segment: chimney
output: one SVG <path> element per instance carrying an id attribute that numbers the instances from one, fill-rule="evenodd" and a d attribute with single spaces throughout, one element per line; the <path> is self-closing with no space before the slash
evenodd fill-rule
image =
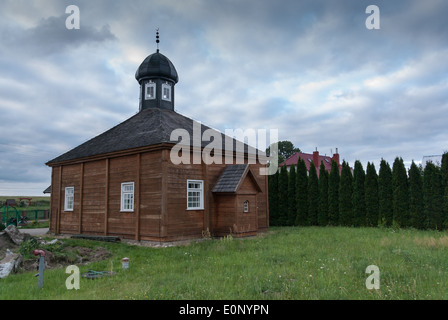
<path id="1" fill-rule="evenodd" d="M 313 152 L 313 162 L 316 168 L 318 169 L 319 167 L 319 151 L 318 153 L 317 148 L 316 146 L 316 151 Z"/>
<path id="2" fill-rule="evenodd" d="M 336 152 L 337 153 L 333 154 L 332 160 L 334 160 L 338 165 L 338 166 L 340 165 L 340 161 L 338 152 L 338 148 L 336 148 Z"/>

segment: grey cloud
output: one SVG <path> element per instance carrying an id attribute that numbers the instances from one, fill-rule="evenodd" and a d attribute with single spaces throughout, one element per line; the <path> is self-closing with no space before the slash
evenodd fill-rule
<path id="1" fill-rule="evenodd" d="M 47 154 L 35 159 L 23 157 L 20 167 L 43 168 L 42 176 L 48 174 L 44 162 L 124 120 L 138 110 L 138 85 L 132 77 L 141 59 L 156 50 L 154 28 L 161 27 L 161 51 L 173 61 L 180 75 L 176 91 L 176 111 L 223 131 L 227 128 L 279 128 L 279 139 L 288 139 L 307 153 L 318 147 L 328 154 L 330 148 L 338 147 L 348 161 L 357 158 L 366 161 L 387 157 L 390 162 L 397 155 L 418 159 L 426 152 L 434 153 L 446 147 L 447 135 L 445 128 L 448 96 L 446 88 L 448 68 L 441 57 L 447 48 L 447 27 L 445 20 L 448 4 L 440 0 L 422 1 L 376 1 L 381 11 L 381 30 L 369 31 L 365 28 L 365 9 L 370 2 L 355 0 L 321 1 L 226 1 L 89 1 L 79 2 L 82 15 L 80 30 L 66 30 L 65 24 L 66 15 L 46 17 L 29 29 L 11 29 L 6 21 L 0 31 L 0 82 L 0 96 L 2 116 L 10 121 L 21 121 L 20 131 L 2 136 L 0 143 L 21 145 L 38 141 Z M 380 89 L 366 86 L 363 81 L 381 76 L 389 83 Z M 393 78 L 394 73 L 413 63 L 417 66 L 410 77 Z M 333 81 L 314 92 L 307 91 L 307 84 L 324 82 L 329 79 Z M 30 117 L 41 123 L 50 109 L 53 114 L 52 123 L 44 126 L 31 122 Z M 12 160 L 0 163 L 14 172 L 19 171 Z M 41 63 L 52 68 L 32 68 Z M 436 54 L 433 59 L 427 58 L 430 51 Z M 19 178 L 27 180 L 26 173 Z"/>
<path id="2" fill-rule="evenodd" d="M 21 51 L 31 52 L 35 55 L 48 55 L 60 53 L 70 48 L 75 49 L 83 45 L 94 44 L 117 39 L 115 35 L 111 32 L 109 25 L 104 25 L 98 29 L 92 26 L 81 24 L 80 29 L 67 29 L 65 24 L 68 16 L 56 16 L 41 19 L 35 27 L 23 30 L 10 30 L 10 33 L 3 33 L 3 37 L 10 46 Z"/>

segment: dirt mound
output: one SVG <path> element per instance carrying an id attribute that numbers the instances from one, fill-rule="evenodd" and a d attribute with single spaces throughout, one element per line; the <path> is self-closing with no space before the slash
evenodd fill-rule
<path id="1" fill-rule="evenodd" d="M 45 253 L 45 267 L 48 269 L 61 268 L 65 267 L 69 265 L 84 265 L 92 262 L 99 261 L 106 259 L 111 257 L 111 253 L 103 247 L 98 247 L 94 249 L 83 247 L 76 246 L 78 247 L 66 247 L 62 250 L 57 252 L 52 252 L 47 250 L 43 250 Z M 39 258 L 24 260 L 22 267 L 25 271 L 38 270 Z"/>
<path id="2" fill-rule="evenodd" d="M 0 261 L 4 258 L 7 250 L 24 255 L 21 269 L 27 271 L 38 270 L 39 258 L 32 255 L 33 249 L 39 249 L 45 251 L 45 264 L 47 269 L 62 268 L 71 265 L 84 265 L 89 263 L 106 259 L 112 256 L 109 251 L 102 247 L 91 248 L 78 246 L 74 247 L 65 244 L 62 240 L 54 239 L 50 241 L 46 241 L 40 238 L 37 238 L 25 233 L 21 233 L 13 227 L 10 228 L 0 233 Z"/>

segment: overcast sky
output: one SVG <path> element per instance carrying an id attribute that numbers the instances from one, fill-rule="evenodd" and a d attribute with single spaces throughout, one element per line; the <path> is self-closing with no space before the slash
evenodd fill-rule
<path id="1" fill-rule="evenodd" d="M 121 0 L 62 1 L 58 0 L 0 0 L 0 195 L 40 195 L 50 185 L 51 170 L 45 163 L 127 119 L 138 111 L 139 87 L 134 75 L 141 62 L 156 50 L 155 29 L 160 28 L 160 51 L 172 61 L 181 79 L 176 86 L 176 111 L 222 131 L 226 129 L 279 129 L 279 140 L 289 140 L 304 152 L 312 153 L 317 147 L 321 154 L 329 155 L 338 148 L 341 158 L 353 165 L 354 161 L 373 162 L 378 169 L 382 157 L 391 164 L 398 155 L 409 165 L 412 160 L 420 164 L 423 156 L 443 154 L 448 148 L 448 2 L 444 0 L 288 0 L 187 0 L 183 1 Z M 66 28 L 66 7 L 74 4 L 80 9 L 80 30 Z M 366 29 L 366 7 L 376 5 L 380 11 L 380 29 Z"/>

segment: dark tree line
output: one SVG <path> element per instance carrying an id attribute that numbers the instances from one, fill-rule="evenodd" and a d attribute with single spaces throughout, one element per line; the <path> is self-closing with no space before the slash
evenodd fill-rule
<path id="1" fill-rule="evenodd" d="M 291 166 L 289 172 L 284 165 L 275 175 L 269 176 L 269 194 L 270 226 L 290 226 L 294 225 L 303 226 L 316 225 L 321 226 L 334 225 L 361 227 L 366 226 L 382 226 L 411 227 L 419 229 L 433 229 L 440 230 L 448 228 L 448 152 L 443 155 L 441 164 L 427 163 L 425 167 L 417 166 L 413 161 L 408 172 L 401 158 L 396 157 L 391 167 L 383 158 L 378 173 L 373 163 L 368 163 L 365 171 L 360 161 L 356 161 L 352 170 L 347 162 L 343 161 L 341 168 L 333 160 L 330 172 L 327 172 L 323 163 L 317 169 L 312 162 L 308 173 L 304 160 L 300 158 L 296 166 Z"/>

